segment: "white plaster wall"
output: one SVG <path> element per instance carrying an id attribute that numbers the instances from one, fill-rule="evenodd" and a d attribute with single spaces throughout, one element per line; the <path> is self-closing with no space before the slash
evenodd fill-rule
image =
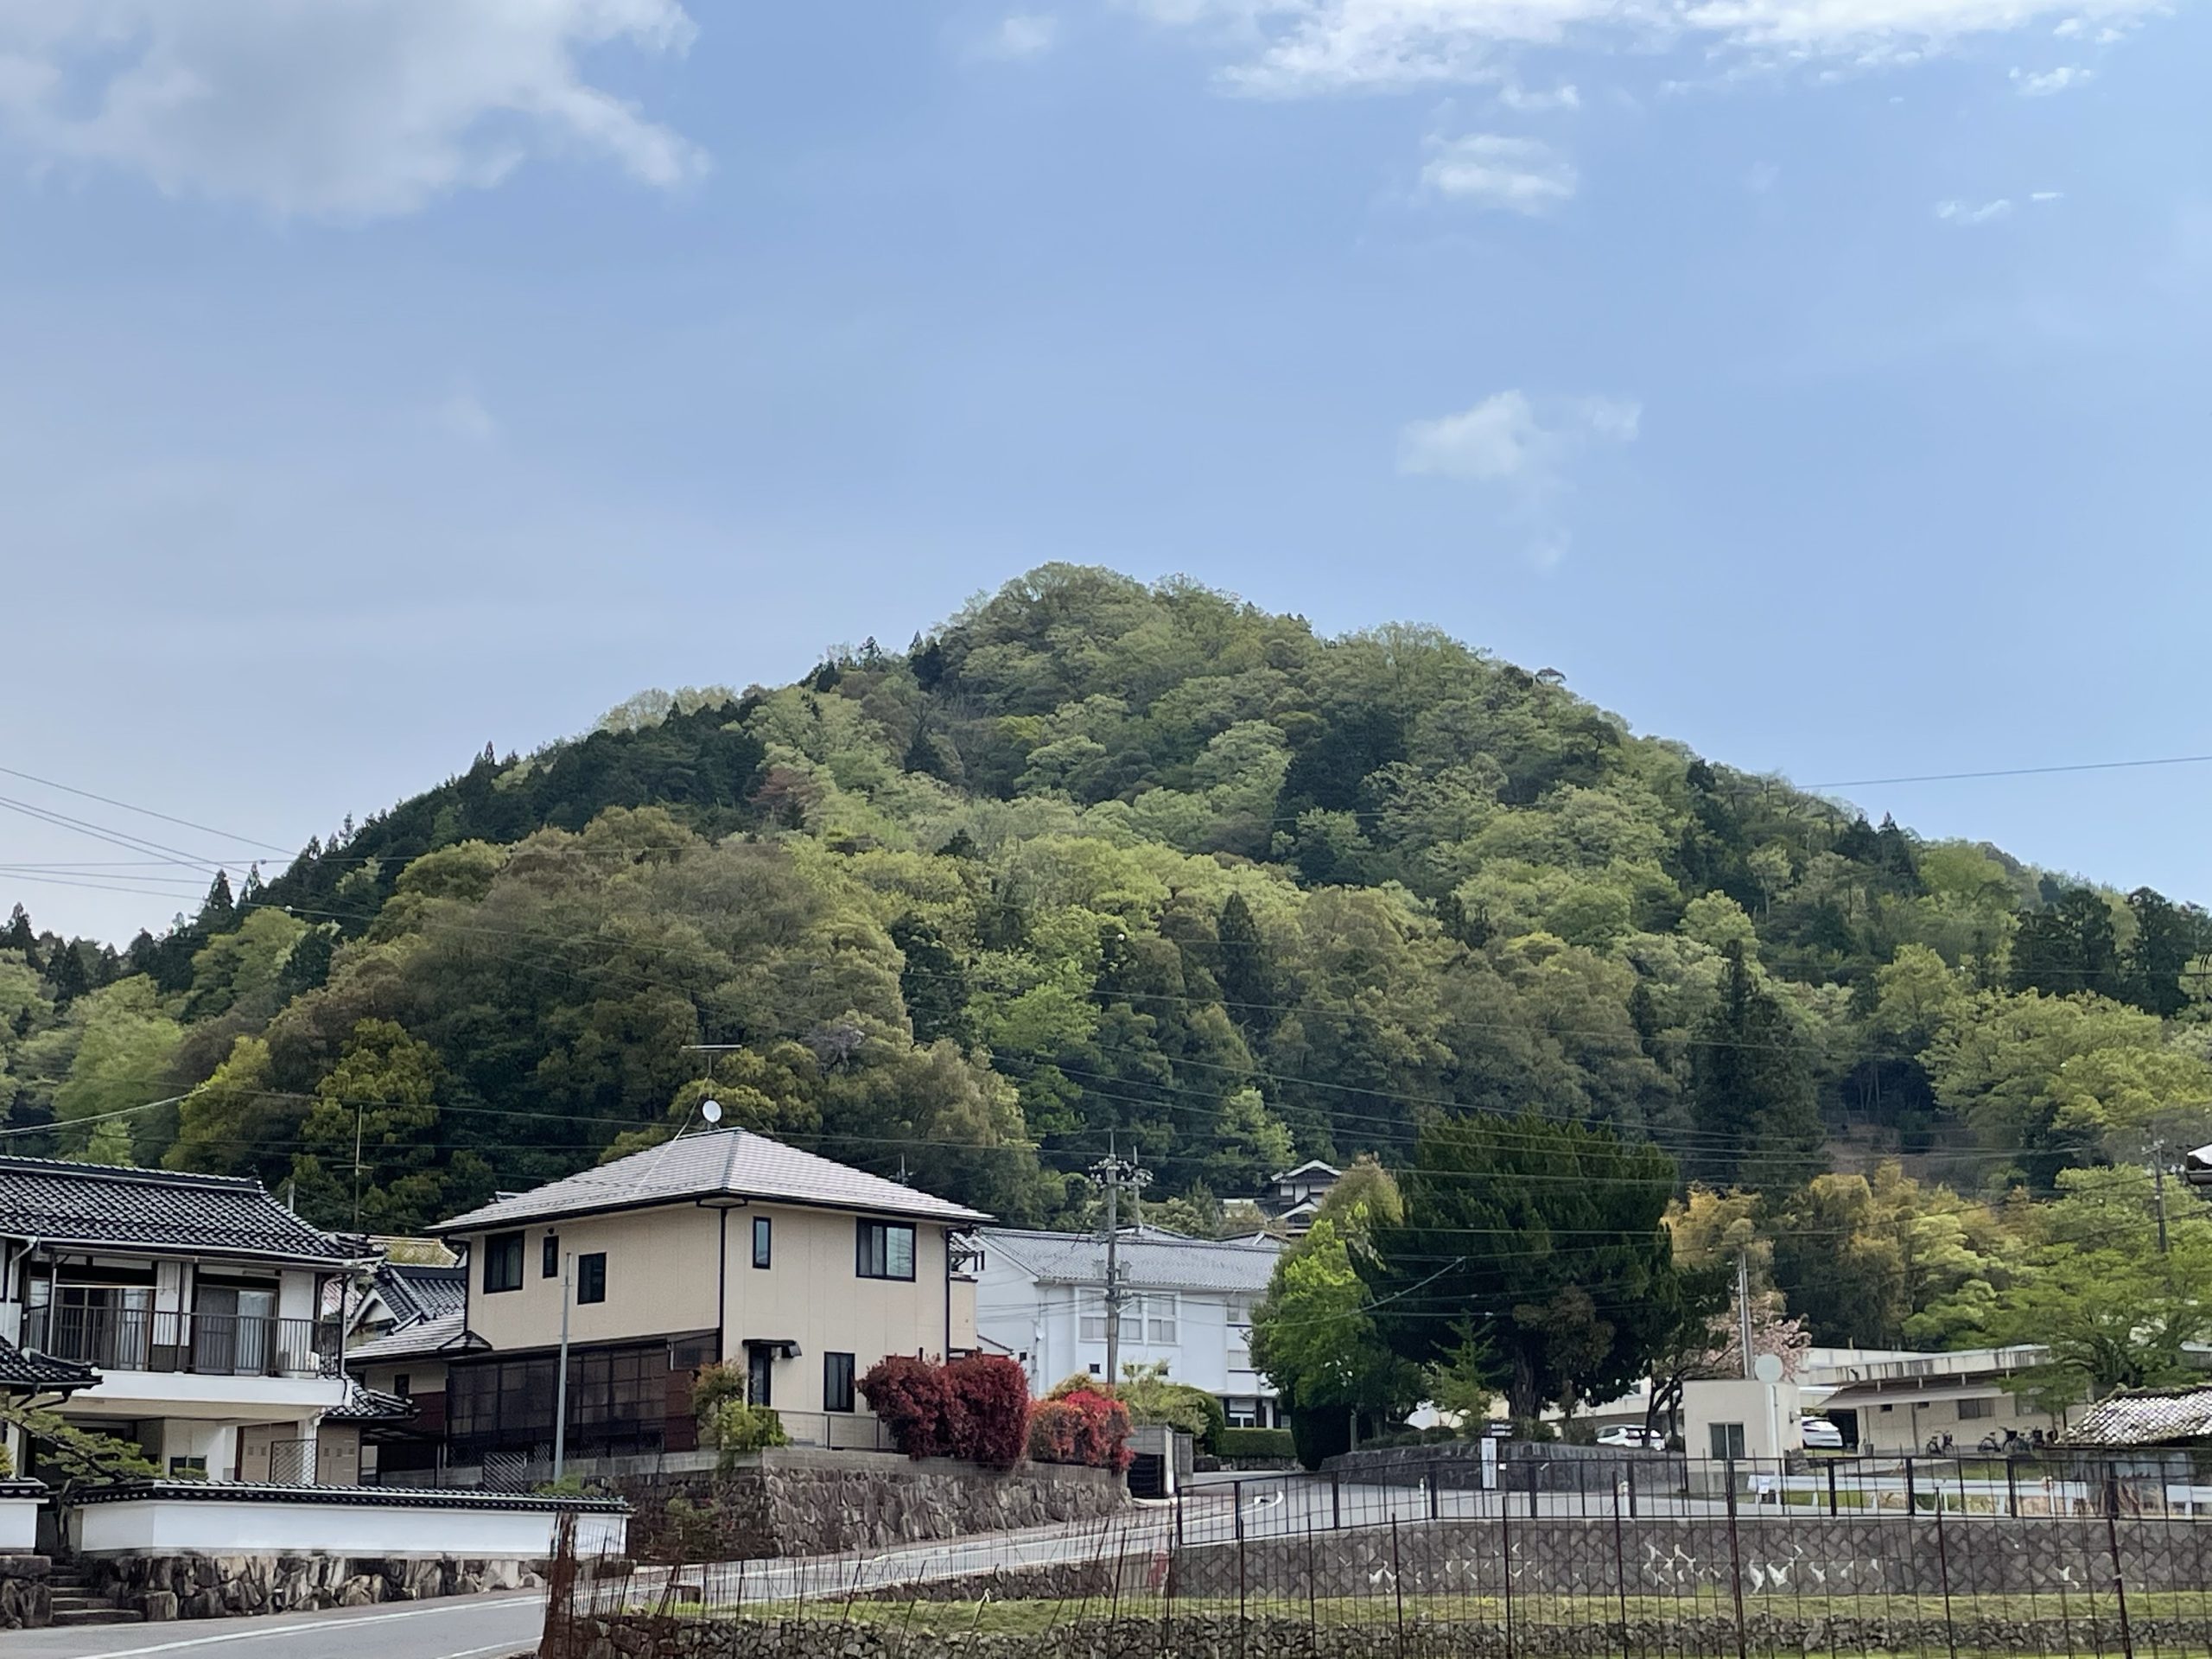
<path id="1" fill-rule="evenodd" d="M 35 1548 L 36 1519 L 40 1505 L 36 1497 L 0 1497 L 0 1553 L 29 1553 Z"/>
<path id="2" fill-rule="evenodd" d="M 79 1552 L 96 1554 L 257 1554 L 283 1553 L 359 1556 L 536 1560 L 550 1554 L 556 1515 L 551 1510 L 442 1509 L 358 1504 L 154 1498 L 84 1505 L 75 1512 L 72 1531 Z M 626 1544 L 626 1515 L 588 1513 L 578 1516 L 577 1548 L 584 1555 L 621 1554 Z"/>

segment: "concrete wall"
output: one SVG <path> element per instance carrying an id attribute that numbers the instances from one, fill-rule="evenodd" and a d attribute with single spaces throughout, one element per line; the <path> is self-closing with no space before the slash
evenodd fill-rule
<path id="1" fill-rule="evenodd" d="M 29 1553 L 35 1549 L 36 1522 L 43 1492 L 34 1491 L 17 1495 L 0 1490 L 0 1554 Z"/>
<path id="2" fill-rule="evenodd" d="M 72 1548 L 81 1554 L 251 1556 L 283 1553 L 338 1557 L 540 1559 L 550 1554 L 556 1511 L 551 1509 L 476 1505 L 459 1498 L 435 1504 L 293 1502 L 244 1497 L 187 1498 L 153 1497 L 85 1503 L 69 1513 Z M 578 1548 L 582 1554 L 620 1554 L 624 1547 L 626 1516 L 594 1510 L 578 1516 Z"/>
<path id="3" fill-rule="evenodd" d="M 1732 1436 L 1725 1445 L 1713 1436 L 1714 1425 L 1738 1427 L 1742 1430 L 1743 1458 L 1773 1464 L 1787 1452 L 1802 1449 L 1798 1385 L 1785 1382 L 1770 1385 L 1751 1379 L 1694 1380 L 1684 1385 L 1682 1409 L 1684 1452 L 1692 1459 L 1732 1457 Z"/>

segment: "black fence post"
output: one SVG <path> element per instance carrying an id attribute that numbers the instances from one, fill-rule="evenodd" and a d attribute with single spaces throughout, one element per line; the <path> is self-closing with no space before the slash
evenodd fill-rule
<path id="1" fill-rule="evenodd" d="M 1332 1511 L 1332 1530 L 1341 1530 L 1343 1526 L 1341 1509 L 1341 1475 L 1332 1471 L 1331 1478 Z"/>
<path id="2" fill-rule="evenodd" d="M 1916 1500 L 1914 1461 L 1910 1454 L 1904 1459 L 1905 1510 L 1909 1517 L 1916 1512 Z"/>
<path id="3" fill-rule="evenodd" d="M 2018 1495 L 2016 1463 L 2009 1455 L 2005 1461 L 2005 1470 L 2007 1491 L 2007 1515 L 2012 1518 L 2018 1518 Z"/>
<path id="4" fill-rule="evenodd" d="M 1626 1466 L 1626 1492 L 1629 1515 L 1632 1517 L 1638 1516 L 1636 1478 L 1637 1465 L 1631 1461 Z"/>
<path id="5" fill-rule="evenodd" d="M 1616 1555 L 1617 1594 L 1621 1621 L 1622 1659 L 1630 1659 L 1630 1624 L 1625 1580 L 1625 1552 L 1622 1512 L 1624 1494 L 1632 1503 L 1634 1491 L 1634 1464 L 1626 1465 L 1627 1482 L 1615 1485 L 1612 1520 Z"/>
<path id="6" fill-rule="evenodd" d="M 1506 1491 L 1501 1466 L 1500 1536 L 1501 1543 L 1501 1575 L 1503 1588 L 1505 1659 L 1511 1659 L 1514 1653 L 1514 1611 L 1510 1491 Z"/>
<path id="7" fill-rule="evenodd" d="M 1430 1520 L 1436 1520 L 1439 1516 L 1439 1498 L 1438 1492 L 1443 1465 L 1440 1463 L 1434 1463 L 1430 1465 L 1427 1484 L 1427 1514 Z"/>
<path id="8" fill-rule="evenodd" d="M 1826 1464 L 1826 1475 L 1830 1516 L 1834 1519 L 1839 1512 L 1839 1503 L 1837 1486 L 1837 1465 L 1832 1460 Z"/>
<path id="9" fill-rule="evenodd" d="M 2108 1465 L 2106 1475 L 2106 1512 L 2107 1535 L 2123 1659 L 2133 1659 L 2134 1651 L 2117 1524 L 2120 1501 L 2118 1476 Z"/>
<path id="10" fill-rule="evenodd" d="M 1232 1506 L 1233 1535 L 1240 1544 L 1244 1537 L 1244 1518 L 1241 1480 L 1232 1481 Z"/>
<path id="11" fill-rule="evenodd" d="M 1945 1616 L 1947 1643 L 1950 1659 L 1957 1659 L 1957 1646 L 1948 1560 L 1947 1533 L 1940 1485 L 1937 1491 L 1936 1525 L 1940 1580 Z"/>
<path id="12" fill-rule="evenodd" d="M 1402 1560 L 1400 1549 L 1398 1521 L 1395 1516 L 1390 1519 L 1391 1569 L 1395 1608 L 1396 1646 L 1397 1659 L 1405 1659 L 1405 1636 Z"/>
<path id="13" fill-rule="evenodd" d="M 1747 1635 L 1743 1597 L 1742 1568 L 1738 1520 L 1738 1503 L 1734 1461 L 1732 1457 L 1726 1463 L 1727 1530 L 1730 1546 L 1732 1594 L 1738 1659 L 1747 1659 Z"/>
<path id="14" fill-rule="evenodd" d="M 1538 1498 L 1541 1471 L 1543 1466 L 1540 1460 L 1531 1459 L 1527 1461 L 1529 1481 L 1529 1515 L 1531 1519 L 1536 1518 L 1539 1513 L 1539 1503 Z"/>

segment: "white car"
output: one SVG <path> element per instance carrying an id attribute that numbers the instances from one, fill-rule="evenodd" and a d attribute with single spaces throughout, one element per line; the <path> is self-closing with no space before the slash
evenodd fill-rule
<path id="1" fill-rule="evenodd" d="M 1614 1426 L 1601 1429 L 1597 1437 L 1597 1444 L 1602 1446 L 1649 1450 L 1665 1450 L 1666 1442 L 1663 1435 L 1648 1429 L 1628 1426 Z"/>
<path id="2" fill-rule="evenodd" d="M 1808 1449 L 1841 1451 L 1845 1447 L 1841 1428 L 1832 1421 L 1823 1416 L 1807 1416 L 1802 1420 L 1800 1425 L 1802 1445 Z"/>

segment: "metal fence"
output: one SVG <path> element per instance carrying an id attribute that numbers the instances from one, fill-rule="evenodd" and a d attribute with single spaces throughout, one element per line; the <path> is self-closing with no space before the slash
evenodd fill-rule
<path id="1" fill-rule="evenodd" d="M 2193 1484 L 2165 1470 L 2120 1464 L 1980 1468 L 1976 1459 L 1844 1462 L 1808 1469 L 1656 1459 L 1612 1469 L 1603 1484 L 1548 1462 L 1530 1489 L 1525 1466 L 1506 1462 L 1497 1486 L 1453 1484 L 1466 1465 L 1387 1482 L 1300 1477 L 1205 1484 L 1107 1521 L 960 1539 L 852 1556 L 595 1571 L 585 1562 L 556 1573 L 543 1652 L 551 1659 L 635 1649 L 683 1656 L 925 1656 L 954 1649 L 975 1659 L 1230 1654 L 1243 1659 L 1419 1659 L 1831 1654 L 2152 1656 L 2212 1654 L 2212 1530 Z"/>

